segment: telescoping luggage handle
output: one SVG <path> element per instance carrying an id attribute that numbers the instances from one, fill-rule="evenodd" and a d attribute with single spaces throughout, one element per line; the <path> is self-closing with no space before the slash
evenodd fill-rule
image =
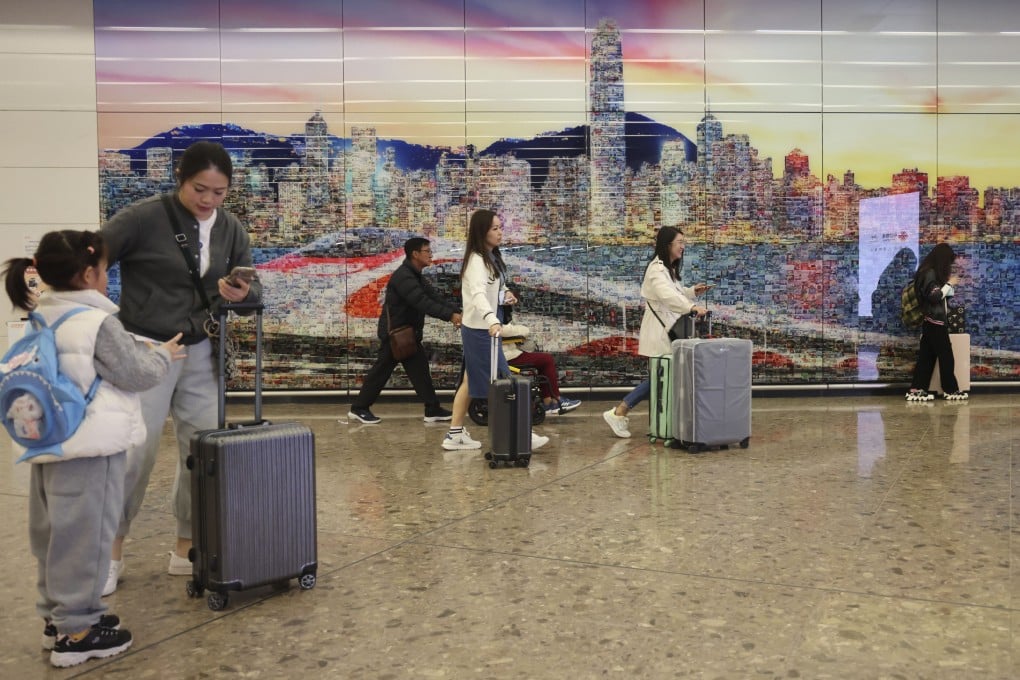
<path id="1" fill-rule="evenodd" d="M 226 377 L 225 373 L 226 351 L 226 336 L 228 332 L 227 315 L 230 311 L 238 312 L 255 310 L 256 322 L 254 402 L 254 424 L 262 424 L 262 371 L 263 319 L 264 304 L 260 302 L 239 302 L 235 303 L 224 303 L 219 306 L 217 314 L 220 336 L 218 344 L 218 423 L 220 428 L 226 427 Z"/>
<path id="2" fill-rule="evenodd" d="M 495 382 L 498 377 L 497 371 L 498 363 L 498 353 L 499 345 L 501 342 L 501 335 L 491 336 L 490 357 L 490 384 Z"/>

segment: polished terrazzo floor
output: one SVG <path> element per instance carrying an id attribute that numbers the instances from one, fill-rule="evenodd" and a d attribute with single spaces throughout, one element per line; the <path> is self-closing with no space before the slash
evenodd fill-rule
<path id="1" fill-rule="evenodd" d="M 754 397 L 751 447 L 693 455 L 650 444 L 646 438 L 616 439 L 600 417 L 612 399 L 587 395 L 581 409 L 536 428 L 553 439 L 526 469 L 488 469 L 477 452 L 445 452 L 438 447 L 445 426 L 422 424 L 420 405 L 393 401 L 377 404 L 381 426 L 346 423 L 347 402 L 266 403 L 265 415 L 274 420 L 299 419 L 314 427 L 317 439 L 319 572 L 315 589 L 278 592 L 269 587 L 231 595 L 227 609 L 217 612 L 185 594 L 185 579 L 164 573 L 174 525 L 170 514 L 171 456 L 161 454 L 144 509 L 126 546 L 127 573 L 109 604 L 135 636 L 134 647 L 123 655 L 57 672 L 38 645 L 42 626 L 34 612 L 34 566 L 27 547 L 26 467 L 7 464 L 0 479 L 3 586 L 1 677 L 247 678 L 1020 678 L 1020 394 L 976 394 L 969 403 L 906 404 L 899 396 Z M 647 409 L 632 413 L 634 435 L 643 430 Z"/>

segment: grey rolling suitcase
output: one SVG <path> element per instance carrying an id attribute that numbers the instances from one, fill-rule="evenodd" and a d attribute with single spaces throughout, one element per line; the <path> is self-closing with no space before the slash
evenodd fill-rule
<path id="1" fill-rule="evenodd" d="M 669 354 L 649 358 L 651 388 L 650 393 L 649 426 L 649 439 L 651 444 L 659 440 L 666 446 L 673 446 L 677 441 L 675 433 L 675 397 L 674 393 L 676 380 L 674 376 L 676 363 L 673 351 Z M 681 331 L 681 339 L 695 338 L 699 334 L 711 335 L 711 312 L 707 312 L 701 319 L 694 313 L 682 315 L 672 329 Z"/>
<path id="2" fill-rule="evenodd" d="M 227 605 L 227 592 L 269 584 L 284 585 L 293 577 L 304 590 L 315 586 L 317 566 L 314 437 L 310 429 L 299 423 L 271 423 L 261 419 L 262 306 L 241 303 L 224 306 L 235 310 L 256 308 L 257 316 L 254 422 L 225 426 L 224 342 L 219 342 L 219 428 L 194 433 L 187 463 L 191 471 L 193 547 L 189 555 L 193 565 L 193 578 L 186 586 L 190 597 L 199 597 L 208 589 L 208 608 L 219 611 Z M 219 317 L 221 332 L 226 333 L 225 310 Z"/>
<path id="3" fill-rule="evenodd" d="M 532 398 L 530 378 L 513 375 L 505 378 L 497 378 L 497 362 L 499 337 L 492 338 L 490 369 L 491 380 L 488 395 L 488 422 L 491 450 L 484 455 L 491 469 L 504 464 L 519 467 L 529 467 L 531 455 Z"/>
<path id="4" fill-rule="evenodd" d="M 671 345 L 674 369 L 674 387 L 673 436 L 679 447 L 696 453 L 711 447 L 738 444 L 743 448 L 748 448 L 751 434 L 751 366 L 752 344 L 750 340 L 721 338 L 676 340 Z"/>

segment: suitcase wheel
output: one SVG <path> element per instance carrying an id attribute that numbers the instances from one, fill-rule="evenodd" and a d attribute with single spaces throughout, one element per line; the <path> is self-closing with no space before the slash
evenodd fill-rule
<path id="1" fill-rule="evenodd" d="M 690 453 L 699 453 L 707 449 L 704 444 L 694 442 L 689 442 L 687 449 Z"/>
<path id="2" fill-rule="evenodd" d="M 204 588 L 200 582 L 192 580 L 188 580 L 186 584 L 186 590 L 188 597 L 195 598 L 201 597 L 204 591 Z"/>
<path id="3" fill-rule="evenodd" d="M 210 610 L 217 611 L 223 610 L 226 606 L 228 601 L 228 597 L 225 593 L 213 592 L 208 595 L 207 603 Z"/>
<path id="4" fill-rule="evenodd" d="M 316 583 L 316 574 L 312 573 L 308 573 L 301 576 L 299 580 L 299 585 L 302 590 L 308 590 L 314 587 Z"/>
<path id="5" fill-rule="evenodd" d="M 495 469 L 499 466 L 499 462 L 494 460 L 490 460 L 488 464 L 490 469 Z"/>
<path id="6" fill-rule="evenodd" d="M 529 467 L 530 461 L 530 456 L 526 457 L 521 457 L 515 460 L 514 463 L 515 466 L 525 468 Z"/>
<path id="7" fill-rule="evenodd" d="M 742 439 L 739 444 L 741 448 L 745 449 L 749 447 L 749 437 Z"/>

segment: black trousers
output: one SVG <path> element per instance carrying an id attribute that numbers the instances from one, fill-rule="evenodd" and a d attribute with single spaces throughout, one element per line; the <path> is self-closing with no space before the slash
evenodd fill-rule
<path id="1" fill-rule="evenodd" d="M 376 361 L 364 377 L 362 387 L 351 408 L 370 408 L 378 398 L 398 363 L 402 365 L 417 395 L 427 408 L 439 406 L 439 400 L 436 394 L 428 363 L 428 356 L 421 343 L 418 343 L 418 352 L 400 363 L 394 358 L 388 341 L 382 341 Z"/>
<path id="2" fill-rule="evenodd" d="M 955 374 L 955 361 L 949 336 L 947 325 L 937 325 L 925 321 L 922 326 L 922 331 L 917 361 L 912 382 L 910 388 L 928 390 L 933 372 L 937 360 L 939 364 L 941 385 L 944 392 L 948 394 L 959 391 L 959 387 Z"/>

